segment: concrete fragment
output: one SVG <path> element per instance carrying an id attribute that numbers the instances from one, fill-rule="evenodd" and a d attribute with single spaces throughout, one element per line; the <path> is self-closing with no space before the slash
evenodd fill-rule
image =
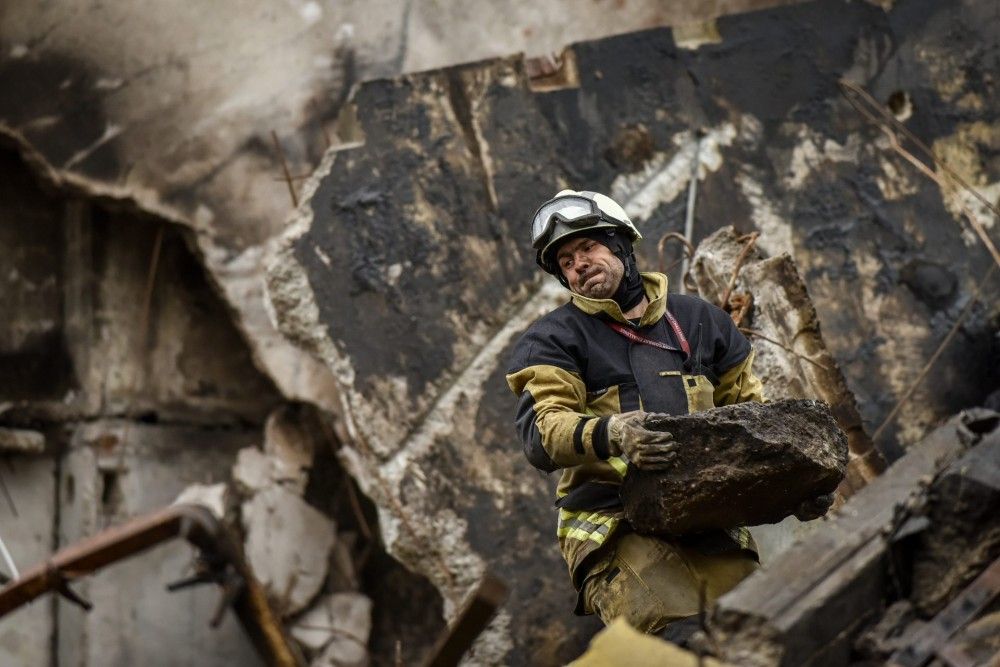
<path id="1" fill-rule="evenodd" d="M 626 516 L 638 532 L 680 534 L 744 525 L 776 522 L 793 513 L 802 502 L 833 491 L 842 480 L 847 461 L 847 442 L 824 402 L 799 399 L 764 404 L 744 403 L 687 415 L 663 416 L 657 427 L 672 434 L 681 445 L 677 460 L 667 471 L 644 471 L 631 467 L 621 488 Z"/>
<path id="2" fill-rule="evenodd" d="M 191 504 L 203 506 L 214 514 L 217 518 L 221 519 L 225 518 L 228 494 L 228 485 L 222 482 L 213 485 L 193 484 L 184 489 L 174 500 L 173 504 Z"/>
<path id="3" fill-rule="evenodd" d="M 242 505 L 242 519 L 246 534 L 245 544 L 247 560 L 281 614 L 286 616 L 303 610 L 318 592 L 326 577 L 330 552 L 335 539 L 335 526 L 330 519 L 309 505 L 297 495 L 279 486 L 272 486 L 261 491 Z"/>
<path id="4" fill-rule="evenodd" d="M 40 454 L 44 452 L 45 444 L 45 438 L 43 434 L 35 431 L 22 429 L 0 428 L 0 452 L 5 453 L 32 454 Z"/>
<path id="5" fill-rule="evenodd" d="M 240 492 L 246 495 L 250 495 L 275 485 L 281 485 L 301 496 L 304 491 L 307 480 L 306 471 L 296 466 L 288 464 L 282 459 L 268 456 L 257 447 L 249 447 L 239 451 L 232 472 L 233 480 Z"/>
<path id="6" fill-rule="evenodd" d="M 304 648 L 313 653 L 319 653 L 332 642 L 340 644 L 337 651 L 330 654 L 329 658 L 337 656 L 343 658 L 345 663 L 352 664 L 367 655 L 367 644 L 372 625 L 372 602 L 367 596 L 355 592 L 334 593 L 321 599 L 308 611 L 296 620 L 291 628 L 292 635 Z M 352 646 L 359 651 L 348 648 Z"/>
<path id="7" fill-rule="evenodd" d="M 925 438 L 885 472 L 851 498 L 821 529 L 784 552 L 767 568 L 760 570 L 718 601 L 709 618 L 709 626 L 720 648 L 720 657 L 734 664 L 767 667 L 812 664 L 847 664 L 854 641 L 883 606 L 883 592 L 889 581 L 887 540 L 883 537 L 894 529 L 900 510 L 921 500 L 925 482 L 961 455 L 972 435 L 966 424 L 977 422 L 977 411 L 969 411 L 952 419 Z"/>
<path id="8" fill-rule="evenodd" d="M 840 491 L 842 497 L 847 497 L 878 475 L 886 465 L 864 430 L 853 393 L 848 388 L 836 360 L 828 351 L 813 302 L 792 258 L 786 254 L 766 259 L 756 247 L 747 254 L 740 234 L 731 226 L 720 229 L 699 244 L 692 265 L 691 273 L 702 297 L 718 305 L 728 291 L 734 312 L 739 308 L 733 297 L 737 296 L 752 306 L 741 319 L 740 326 L 748 331 L 756 353 L 754 371 L 763 382 L 766 395 L 773 400 L 781 398 L 816 398 L 828 403 L 838 423 L 847 436 L 850 455 L 847 475 Z M 742 255 L 743 261 L 733 288 L 728 287 Z"/>

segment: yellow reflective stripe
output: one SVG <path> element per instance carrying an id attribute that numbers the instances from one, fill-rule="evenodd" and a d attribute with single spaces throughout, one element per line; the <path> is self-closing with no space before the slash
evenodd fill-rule
<path id="1" fill-rule="evenodd" d="M 622 478 L 624 478 L 627 470 L 628 463 L 624 456 L 610 457 L 607 461 Z"/>
<path id="2" fill-rule="evenodd" d="M 569 538 L 584 541 L 590 540 L 602 545 L 606 538 L 606 535 L 594 532 L 595 533 L 589 533 L 583 530 L 575 528 L 567 528 L 558 532 L 558 537 L 563 538 Z"/>
<path id="3" fill-rule="evenodd" d="M 615 517 L 597 512 L 575 511 L 560 509 L 557 533 L 558 538 L 570 538 L 584 541 L 589 540 L 601 545 L 619 521 Z"/>
<path id="4" fill-rule="evenodd" d="M 597 512 L 588 512 L 585 510 L 576 511 L 560 508 L 559 513 L 559 523 L 561 524 L 572 521 L 577 521 L 586 522 L 598 525 L 603 525 L 615 520 L 614 516 Z"/>

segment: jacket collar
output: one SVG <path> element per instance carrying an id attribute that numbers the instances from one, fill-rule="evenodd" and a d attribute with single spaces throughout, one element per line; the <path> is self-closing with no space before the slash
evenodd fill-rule
<path id="1" fill-rule="evenodd" d="M 668 280 L 665 274 L 652 272 L 640 273 L 643 283 L 644 290 L 649 304 L 640 321 L 639 326 L 648 326 L 660 320 L 663 316 L 666 309 Z M 623 324 L 630 324 L 623 314 L 619 305 L 613 299 L 594 299 L 573 293 L 572 302 L 577 308 L 590 315 L 605 314 Z"/>

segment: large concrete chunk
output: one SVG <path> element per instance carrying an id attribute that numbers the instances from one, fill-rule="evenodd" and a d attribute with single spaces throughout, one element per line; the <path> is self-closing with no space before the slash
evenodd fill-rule
<path id="1" fill-rule="evenodd" d="M 776 522 L 793 513 L 801 502 L 833 491 L 842 480 L 847 462 L 847 442 L 824 402 L 809 400 L 786 400 L 768 404 L 744 403 L 687 415 L 662 417 L 658 424 L 661 430 L 670 432 L 680 444 L 678 459 L 669 470 L 652 472 L 631 468 L 621 488 L 626 516 L 639 533 L 683 534 L 734 526 Z"/>
<path id="2" fill-rule="evenodd" d="M 335 529 L 332 521 L 292 492 L 280 487 L 270 487 L 260 492 L 243 505 L 243 523 L 246 530 L 246 558 L 281 614 L 288 615 L 304 609 L 319 591 L 327 574 L 328 560 L 335 538 Z"/>

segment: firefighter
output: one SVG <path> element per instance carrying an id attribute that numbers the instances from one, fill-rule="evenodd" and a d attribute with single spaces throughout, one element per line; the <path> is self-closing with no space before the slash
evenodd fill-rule
<path id="1" fill-rule="evenodd" d="M 699 611 L 699 589 L 703 586 L 709 604 L 758 568 L 757 550 L 747 529 L 741 527 L 672 539 L 637 535 L 626 522 L 618 491 L 629 465 L 652 470 L 666 468 L 685 444 L 654 428 L 657 413 L 682 414 L 745 401 L 763 401 L 761 382 L 752 374 L 753 349 L 723 310 L 697 297 L 668 293 L 665 274 L 638 272 L 632 245 L 642 237 L 621 206 L 607 196 L 595 192 L 564 190 L 540 207 L 532 220 L 531 238 L 538 265 L 571 291 L 570 301 L 535 321 L 515 344 L 506 381 L 517 397 L 515 426 L 530 464 L 545 472 L 562 471 L 556 494 L 559 544 L 577 593 L 577 614 L 597 613 L 606 624 L 621 615 L 634 627 L 648 634 L 688 626 Z"/>

